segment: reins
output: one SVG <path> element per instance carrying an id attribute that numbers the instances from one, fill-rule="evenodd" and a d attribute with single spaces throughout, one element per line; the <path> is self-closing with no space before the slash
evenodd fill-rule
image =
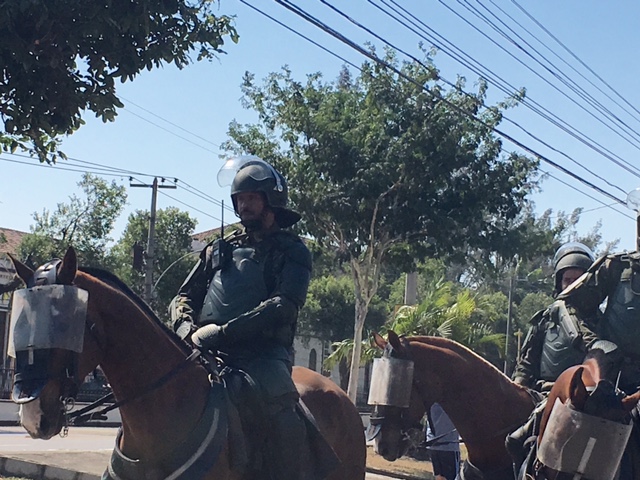
<path id="1" fill-rule="evenodd" d="M 192 363 L 201 357 L 202 353 L 195 348 L 190 355 L 174 368 L 139 392 L 129 397 L 116 402 L 97 411 L 92 411 L 113 399 L 114 395 L 112 392 L 102 397 L 84 408 L 71 412 L 65 415 L 68 423 L 74 425 L 78 425 L 94 419 L 104 419 L 105 415 L 109 412 L 146 395 L 161 387 Z"/>
<path id="2" fill-rule="evenodd" d="M 94 419 L 105 420 L 107 413 L 148 394 L 163 386 L 175 376 L 198 359 L 209 373 L 210 379 L 217 376 L 217 371 L 212 360 L 208 359 L 198 349 L 193 349 L 191 353 L 177 366 L 137 393 L 98 410 L 95 410 L 115 398 L 112 391 L 90 404 L 80 409 L 65 414 L 67 424 L 80 425 Z M 150 316 L 154 317 L 154 313 L 147 304 L 139 300 L 131 290 L 115 276 L 108 272 L 97 269 L 83 268 L 82 271 L 119 290 Z M 97 344 L 102 348 L 104 344 L 94 330 L 96 325 L 87 321 L 89 333 L 93 336 Z"/>

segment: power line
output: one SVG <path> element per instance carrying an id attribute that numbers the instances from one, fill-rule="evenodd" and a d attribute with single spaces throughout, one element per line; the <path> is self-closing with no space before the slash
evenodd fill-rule
<path id="1" fill-rule="evenodd" d="M 640 119 L 631 112 L 629 110 L 601 88 L 594 82 L 586 76 L 528 29 L 524 26 L 515 18 L 509 14 L 493 0 L 488 0 L 492 5 L 508 18 L 511 23 L 515 24 L 537 41 L 553 55 L 594 88 L 626 113 L 636 120 Z M 536 25 L 546 33 L 565 49 L 595 76 L 619 97 L 623 97 L 611 87 L 577 57 L 563 44 L 554 36 L 539 22 L 530 14 L 514 1 L 512 2 Z M 624 99 L 638 114 L 640 112 L 627 101 Z M 545 56 L 539 53 L 541 57 L 548 61 Z"/>
<path id="2" fill-rule="evenodd" d="M 145 182 L 138 178 L 140 176 L 153 178 L 156 177 L 166 179 L 171 179 L 177 184 L 184 185 L 183 190 L 208 202 L 218 206 L 222 206 L 223 202 L 209 195 L 205 194 L 196 188 L 176 177 L 170 176 L 156 175 L 111 167 L 92 162 L 85 161 L 74 159 L 73 160 L 80 163 L 92 165 L 92 168 L 85 168 L 79 169 L 60 166 L 60 164 L 53 165 L 23 161 L 4 158 L 4 155 L 16 156 L 16 157 L 33 159 L 27 155 L 11 153 L 6 153 L 0 156 L 0 161 L 25 165 L 33 167 L 50 168 L 58 170 L 75 172 L 80 173 L 91 173 L 99 175 L 115 177 L 127 177 L 143 183 Z M 208 216 L 212 216 L 183 202 L 179 202 L 193 209 Z M 234 210 L 224 204 L 226 210 L 233 212 Z M 218 221 L 219 219 L 212 217 Z"/>
<path id="3" fill-rule="evenodd" d="M 250 4 L 245 0 L 238 0 L 243 4 L 247 6 L 257 12 L 268 18 L 282 27 L 293 33 L 298 36 L 306 40 L 327 53 L 341 60 L 351 66 L 359 70 L 360 70 L 360 67 L 341 56 L 330 50 L 319 43 L 313 40 L 292 28 L 263 11 L 256 7 Z"/>
<path id="4" fill-rule="evenodd" d="M 622 200 L 614 196 L 605 191 L 567 170 L 561 167 L 553 162 L 550 164 L 555 167 L 560 169 L 569 175 L 577 179 L 581 182 L 594 189 L 600 193 L 615 200 L 616 203 L 625 204 Z M 295 30 L 285 25 L 281 22 L 275 19 L 271 16 L 267 14 L 255 7 L 249 4 L 244 0 L 239 0 L 244 4 L 257 11 L 268 18 L 274 21 L 280 25 L 286 28 L 299 36 L 308 40 L 309 38 L 299 33 Z M 360 53 L 370 58 L 368 52 L 357 45 L 350 45 L 348 39 L 346 42 L 340 38 L 340 34 L 335 35 L 333 34 L 331 35 L 342 41 L 353 48 Z M 292 9 L 288 5 L 284 5 L 281 1 L 276 0 L 280 5 L 292 11 L 298 15 L 304 17 L 303 15 L 295 11 L 296 6 L 294 5 Z M 532 153 L 533 154 L 540 159 L 546 161 L 550 161 L 550 160 L 536 152 Z M 373 60 L 384 65 L 382 61 L 376 57 Z M 316 26 L 324 30 L 323 28 L 318 25 L 315 25 L 314 22 L 309 22 Z M 314 45 L 319 46 L 317 42 L 311 41 Z M 323 50 L 327 51 L 326 47 L 320 46 Z M 354 66 L 359 70 L 361 70 L 359 66 Z M 499 133 L 504 136 L 501 131 L 495 133 Z M 349 62 L 351 66 L 354 63 Z M 512 144 L 515 140 L 513 138 Z M 575 189 L 577 187 L 571 187 Z M 335 54 L 332 55 L 336 56 Z"/>
<path id="5" fill-rule="evenodd" d="M 533 22 L 550 37 L 568 53 L 572 57 L 577 61 L 588 71 L 593 75 L 607 87 L 620 99 L 636 112 L 640 114 L 640 111 L 622 95 L 608 83 L 590 67 L 583 61 L 562 42 L 555 36 L 530 14 L 515 0 L 511 0 L 514 5 L 518 8 Z"/>
<path id="6" fill-rule="evenodd" d="M 485 15 L 480 12 L 478 8 L 472 6 L 470 2 L 458 0 L 458 3 L 462 4 L 470 11 L 502 36 L 520 51 L 539 65 L 554 78 L 570 89 L 574 93 L 585 101 L 601 113 L 620 124 L 624 129 L 625 127 L 630 135 L 637 135 L 635 131 L 621 119 L 617 116 L 565 74 L 562 73 L 559 68 L 543 55 L 492 11 L 479 0 L 477 0 L 477 3 L 508 30 L 520 40 L 518 41 L 514 40 L 510 35 L 497 25 Z M 537 58 L 519 42 L 521 42 L 547 62 L 547 64 L 545 64 Z"/>
<path id="7" fill-rule="evenodd" d="M 625 129 L 628 135 L 638 137 L 637 132 L 625 122 L 587 92 L 583 89 L 574 81 L 560 71 L 556 66 L 529 44 L 523 40 L 527 46 L 537 53 L 555 69 L 555 71 L 537 59 L 528 51 L 497 26 L 468 2 L 465 1 L 467 9 L 471 11 L 503 36 L 527 56 L 532 59 L 555 78 L 568 88 L 579 97 L 606 117 L 613 120 L 623 129 Z M 620 133 L 611 126 L 607 125 L 600 117 L 590 112 L 591 116 L 607 127 L 622 138 L 624 138 Z M 640 171 L 636 166 L 618 156 L 621 162 L 634 169 L 638 172 Z M 498 18 L 498 20 L 517 36 L 522 39 L 516 32 Z M 478 3 L 486 9 L 496 18 L 498 17 L 478 0 Z M 626 141 L 640 149 L 640 144 L 634 144 L 628 139 Z M 579 105 L 577 101 L 571 100 L 577 105 L 587 112 L 586 108 Z M 617 161 L 615 163 L 622 167 Z M 478 32 L 480 30 L 475 27 Z M 463 3 L 459 0 L 458 3 Z M 599 147 L 603 148 L 600 144 Z M 629 171 L 625 166 L 624 168 Z"/>
<path id="8" fill-rule="evenodd" d="M 503 115 L 503 119 L 514 125 L 529 136 L 543 145 L 560 154 L 595 177 L 623 193 L 627 193 L 623 189 L 615 185 L 563 152 L 544 141 L 505 115 Z M 425 68 L 429 67 L 424 65 L 419 59 L 405 51 L 369 29 L 324 0 L 318 0 L 322 3 L 326 5 L 337 13 L 346 18 L 352 23 L 386 44 L 410 58 L 417 63 Z M 438 73 L 438 78 L 442 81 L 463 94 L 472 97 L 463 91 L 456 85 L 452 82 L 447 80 Z M 482 105 L 486 108 L 488 107 L 482 101 Z M 637 175 L 640 179 L 640 174 Z"/>
<path id="9" fill-rule="evenodd" d="M 213 153 L 219 155 L 220 153 L 198 144 L 185 137 L 178 134 L 172 130 L 164 127 L 148 119 L 129 110 L 125 109 L 125 112 L 135 116 L 148 123 L 162 130 L 167 132 L 176 137 L 186 141 L 191 144 L 208 152 Z"/>
<path id="10" fill-rule="evenodd" d="M 625 212 L 619 210 L 613 207 L 620 202 L 616 202 L 612 204 L 608 204 L 587 193 L 568 183 L 547 171 L 541 170 L 541 172 L 568 187 L 576 191 L 602 205 L 603 206 L 588 210 L 584 210 L 583 213 L 602 208 L 609 208 L 614 211 L 630 219 L 635 221 L 636 219 Z"/>
<path id="11" fill-rule="evenodd" d="M 132 101 L 120 96 L 121 99 L 140 109 L 161 120 L 176 128 L 197 138 L 218 148 L 221 148 L 219 144 L 217 144 L 201 136 L 190 131 L 175 123 L 170 121 L 163 117 L 137 104 Z M 126 111 L 126 105 L 125 108 Z"/>
<path id="12" fill-rule="evenodd" d="M 275 0 L 277 3 L 291 11 L 313 25 L 331 35 L 373 61 L 392 71 L 401 77 L 419 87 L 429 95 L 435 98 L 434 94 L 423 85 L 413 79 L 389 63 L 381 59 L 372 52 L 368 51 L 339 32 L 319 20 L 308 12 L 287 0 Z M 497 128 L 466 112 L 456 105 L 442 97 L 437 97 L 438 101 L 444 102 L 451 108 L 484 126 L 524 150 L 528 153 L 547 163 L 603 195 L 625 206 L 624 201 L 583 178 L 541 154 Z"/>
<path id="13" fill-rule="evenodd" d="M 379 0 L 385 5 L 406 20 L 417 26 L 428 37 L 425 37 L 389 12 L 377 5 L 371 0 L 366 0 L 372 5 L 421 38 L 430 42 L 438 47 L 443 52 L 462 65 L 486 79 L 507 95 L 511 95 L 518 90 L 508 82 L 483 65 L 477 62 L 431 28 L 406 9 L 401 6 L 394 0 Z M 589 138 L 551 112 L 528 95 L 521 100 L 522 104 L 583 144 L 630 173 L 640 177 L 640 170 L 599 143 Z M 557 149 L 549 147 L 586 171 L 613 187 L 622 190 L 596 174 L 585 166 Z M 502 118 L 516 127 L 535 140 L 548 145 L 505 114 Z M 387 1 L 392 3 L 405 14 L 399 12 L 388 4 Z M 429 37 L 425 29 L 435 35 L 439 40 Z M 452 83 L 440 76 L 445 83 L 455 87 Z M 452 54 L 447 48 L 458 52 Z M 446 48 L 438 43 L 448 44 Z M 629 170 L 629 167 L 636 169 L 636 171 Z"/>
<path id="14" fill-rule="evenodd" d="M 445 0 L 438 0 L 442 5 L 483 36 L 497 47 L 508 55 L 518 63 L 528 70 L 541 80 L 547 84 L 598 122 L 623 139 L 636 148 L 640 148 L 640 145 L 634 143 L 628 138 L 622 135 L 621 132 L 615 129 L 606 123 L 599 117 L 590 111 L 566 93 L 528 65 L 520 58 L 509 51 L 497 42 L 489 35 L 484 32 L 474 25 L 467 19 L 448 5 Z"/>
<path id="15" fill-rule="evenodd" d="M 215 220 L 219 222 L 223 221 L 219 218 L 184 202 L 164 192 L 158 192 L 161 194 L 169 198 L 174 201 L 183 205 L 189 208 Z"/>

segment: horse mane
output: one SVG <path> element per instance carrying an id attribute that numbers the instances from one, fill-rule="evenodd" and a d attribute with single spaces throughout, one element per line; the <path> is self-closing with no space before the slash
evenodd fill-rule
<path id="1" fill-rule="evenodd" d="M 174 340 L 177 345 L 187 354 L 191 352 L 191 350 L 187 343 L 178 337 L 176 333 L 172 330 L 162 321 L 151 307 L 123 281 L 112 272 L 96 267 L 87 267 L 81 266 L 78 270 L 93 277 L 115 289 L 122 293 L 131 300 L 153 321 L 170 337 Z"/>
<path id="2" fill-rule="evenodd" d="M 447 349 L 452 351 L 462 357 L 473 357 L 484 367 L 488 369 L 494 370 L 502 375 L 504 375 L 497 367 L 469 348 L 457 342 L 447 338 L 435 336 L 413 336 L 405 338 L 407 341 Z"/>

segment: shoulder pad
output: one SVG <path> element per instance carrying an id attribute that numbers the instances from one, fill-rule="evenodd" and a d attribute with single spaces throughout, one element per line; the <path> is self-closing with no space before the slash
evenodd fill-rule
<path id="1" fill-rule="evenodd" d="M 311 270 L 312 268 L 312 257 L 310 252 L 300 237 L 293 233 L 286 231 L 280 231 L 274 234 L 274 239 L 278 245 L 278 248 L 283 251 L 288 259 L 301 265 Z"/>
<path id="2" fill-rule="evenodd" d="M 549 309 L 547 308 L 548 309 L 543 309 L 536 312 L 530 320 L 529 323 L 532 325 L 538 325 Z"/>

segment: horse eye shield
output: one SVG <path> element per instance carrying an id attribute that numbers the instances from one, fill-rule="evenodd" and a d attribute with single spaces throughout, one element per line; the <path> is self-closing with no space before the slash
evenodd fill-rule
<path id="1" fill-rule="evenodd" d="M 16 291 L 13 295 L 10 318 L 9 343 L 8 354 L 15 358 L 18 351 L 58 348 L 69 350 L 80 353 L 83 346 L 88 297 L 88 292 L 71 285 L 45 285 Z"/>
<path id="2" fill-rule="evenodd" d="M 384 405 L 405 408 L 409 406 L 413 382 L 414 365 L 413 361 L 403 359 L 388 357 L 374 359 L 371 378 L 371 383 L 368 404 L 373 405 Z"/>
<path id="3" fill-rule="evenodd" d="M 557 399 L 554 406 L 540 444 L 537 455 L 538 460 L 554 470 L 582 476 L 580 478 L 592 478 L 602 480 L 613 480 L 632 429 L 632 424 L 619 423 L 590 415 L 574 410 Z"/>

